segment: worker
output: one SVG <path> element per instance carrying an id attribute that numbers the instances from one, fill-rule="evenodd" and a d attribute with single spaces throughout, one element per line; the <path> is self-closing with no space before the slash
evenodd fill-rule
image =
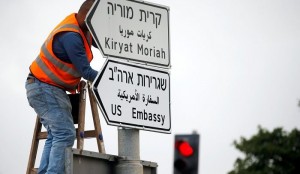
<path id="1" fill-rule="evenodd" d="M 84 21 L 89 10 L 93 4 L 95 0 L 86 0 L 81 6 L 78 12 L 71 14 L 55 27 L 43 44 L 37 57 L 32 63 L 29 68 L 30 72 L 27 78 L 25 88 L 26 86 L 27 98 L 30 106 L 34 109 L 38 116 L 40 121 L 46 129 L 48 134 L 44 147 L 38 172 L 38 174 L 61 174 L 65 173 L 65 149 L 73 146 L 76 135 L 76 133 L 71 112 L 72 108 L 67 92 L 75 92 L 82 77 L 89 81 L 93 81 L 97 75 L 97 71 L 91 68 L 90 63 L 93 58 L 91 49 L 92 39 L 91 35 Z"/>

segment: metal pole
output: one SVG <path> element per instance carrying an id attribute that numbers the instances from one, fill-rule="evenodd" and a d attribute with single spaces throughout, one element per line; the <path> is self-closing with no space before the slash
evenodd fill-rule
<path id="1" fill-rule="evenodd" d="M 139 135 L 139 131 L 138 129 L 134 129 L 118 127 L 118 155 L 120 158 L 117 166 L 116 167 L 116 173 L 119 174 L 143 174 L 143 167 L 140 161 L 140 156 Z"/>

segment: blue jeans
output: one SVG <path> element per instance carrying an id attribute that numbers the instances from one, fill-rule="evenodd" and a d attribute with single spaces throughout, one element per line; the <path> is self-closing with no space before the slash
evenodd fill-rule
<path id="1" fill-rule="evenodd" d="M 38 172 L 38 174 L 61 174 L 65 173 L 65 148 L 73 146 L 75 138 L 75 129 L 71 112 L 72 108 L 69 98 L 65 91 L 59 88 L 42 82 L 36 79 L 35 78 L 33 83 L 31 83 L 27 80 L 25 85 L 29 104 L 35 111 L 39 117 L 41 122 L 46 129 L 48 134 L 43 151 L 41 160 Z"/>

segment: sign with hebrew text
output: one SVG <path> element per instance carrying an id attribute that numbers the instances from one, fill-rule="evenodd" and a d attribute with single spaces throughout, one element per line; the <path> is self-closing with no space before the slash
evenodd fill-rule
<path id="1" fill-rule="evenodd" d="M 110 125 L 134 128 L 156 132 L 169 133 L 171 132 L 170 92 L 170 77 L 168 72 L 139 65 L 126 62 L 121 62 L 109 59 L 107 59 L 104 66 L 93 83 L 93 91 L 96 97 L 98 103 L 107 123 Z"/>
<path id="2" fill-rule="evenodd" d="M 86 21 L 88 27 L 92 35 L 104 57 L 111 57 L 120 58 L 166 68 L 170 68 L 170 55 L 169 22 L 169 8 L 165 6 L 144 2 L 146 1 L 120 0 L 97 0 L 94 4 L 87 16 Z"/>

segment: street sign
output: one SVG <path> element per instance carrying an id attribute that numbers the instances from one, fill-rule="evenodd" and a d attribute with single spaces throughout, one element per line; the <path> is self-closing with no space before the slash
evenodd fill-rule
<path id="1" fill-rule="evenodd" d="M 98 103 L 107 123 L 110 125 L 134 128 L 158 132 L 167 133 L 171 132 L 170 86 L 170 77 L 168 72 L 128 63 L 115 61 L 116 60 L 107 59 L 102 70 L 98 75 L 93 83 L 93 91 L 96 97 Z"/>
<path id="2" fill-rule="evenodd" d="M 170 68 L 170 55 L 169 22 L 169 8 L 165 6 L 149 3 L 143 1 L 123 0 L 97 0 L 87 15 L 86 20 L 87 25 L 92 35 L 104 57 L 113 57 L 136 61 L 166 68 Z"/>

